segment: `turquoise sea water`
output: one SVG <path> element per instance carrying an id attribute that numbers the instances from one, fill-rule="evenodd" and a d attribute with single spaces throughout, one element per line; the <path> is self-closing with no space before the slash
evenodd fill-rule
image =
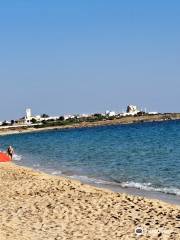
<path id="1" fill-rule="evenodd" d="M 99 127 L 77 129 L 49 131 L 15 135 L 4 136 L 0 137 L 0 145 L 1 149 L 5 149 L 9 145 L 13 145 L 16 151 L 15 160 L 17 164 L 28 166 L 57 175 L 66 175 L 86 182 L 104 184 L 109 184 L 122 187 L 138 188 L 147 191 L 163 192 L 174 195 L 180 196 L 180 121 L 170 121 L 166 122 L 158 122 L 138 124 Z"/>

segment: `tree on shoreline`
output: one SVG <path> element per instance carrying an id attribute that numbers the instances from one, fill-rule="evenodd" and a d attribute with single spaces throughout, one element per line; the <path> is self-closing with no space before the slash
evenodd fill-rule
<path id="1" fill-rule="evenodd" d="M 48 118 L 50 116 L 48 115 L 44 113 L 44 114 L 41 115 L 42 118 Z"/>

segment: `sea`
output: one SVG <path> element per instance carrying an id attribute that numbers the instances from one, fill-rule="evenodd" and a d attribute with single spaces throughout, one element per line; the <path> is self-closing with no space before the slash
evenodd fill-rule
<path id="1" fill-rule="evenodd" d="M 56 130 L 0 136 L 0 149 L 4 150 L 11 144 L 15 150 L 14 162 L 19 165 L 33 168 L 54 175 L 67 176 L 71 178 L 80 180 L 81 182 L 112 190 L 118 192 L 123 192 L 158 199 L 177 204 L 180 204 L 180 121 L 171 121 L 144 123 L 137 123 L 124 125 L 102 126 L 87 128 Z"/>

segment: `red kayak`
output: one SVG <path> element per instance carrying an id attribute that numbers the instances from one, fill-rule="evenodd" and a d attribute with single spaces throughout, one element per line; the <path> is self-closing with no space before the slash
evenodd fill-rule
<path id="1" fill-rule="evenodd" d="M 6 153 L 0 152 L 0 162 L 6 162 L 11 161 L 11 159 Z"/>

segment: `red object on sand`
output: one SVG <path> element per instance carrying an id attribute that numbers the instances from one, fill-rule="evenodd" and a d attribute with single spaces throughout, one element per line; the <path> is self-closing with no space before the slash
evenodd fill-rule
<path id="1" fill-rule="evenodd" d="M 6 153 L 0 152 L 0 162 L 6 162 L 11 161 L 11 159 Z"/>

